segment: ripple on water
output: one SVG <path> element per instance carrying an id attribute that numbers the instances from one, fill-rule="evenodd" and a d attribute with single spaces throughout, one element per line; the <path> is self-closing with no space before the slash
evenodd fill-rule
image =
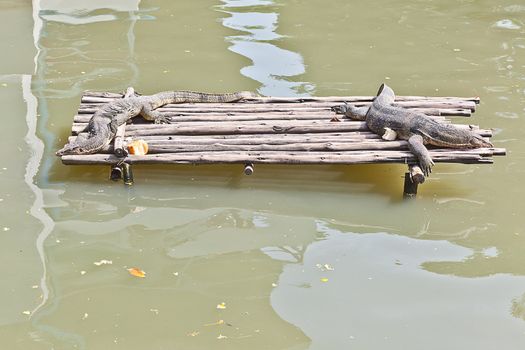
<path id="1" fill-rule="evenodd" d="M 496 116 L 509 119 L 515 119 L 519 118 L 519 115 L 517 113 L 513 112 L 495 112 Z"/>

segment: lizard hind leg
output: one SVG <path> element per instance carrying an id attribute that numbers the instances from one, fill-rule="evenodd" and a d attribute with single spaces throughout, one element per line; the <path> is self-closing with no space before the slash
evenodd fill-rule
<path id="1" fill-rule="evenodd" d="M 425 176 L 427 176 L 431 173 L 431 169 L 434 164 L 433 160 L 432 160 L 428 151 L 423 142 L 423 136 L 415 134 L 411 136 L 408 140 L 408 145 L 410 150 L 415 156 L 418 160 L 419 165 L 421 168 Z"/>
<path id="2" fill-rule="evenodd" d="M 145 105 L 142 109 L 140 113 L 141 116 L 145 119 L 149 121 L 153 121 L 156 124 L 167 124 L 171 123 L 171 120 L 167 117 L 163 115 L 159 112 L 152 109 L 150 105 Z"/>
<path id="3" fill-rule="evenodd" d="M 394 130 L 390 128 L 386 127 L 384 127 L 384 134 L 382 135 L 382 139 L 389 141 L 393 141 L 396 140 L 397 136 L 397 132 Z"/>

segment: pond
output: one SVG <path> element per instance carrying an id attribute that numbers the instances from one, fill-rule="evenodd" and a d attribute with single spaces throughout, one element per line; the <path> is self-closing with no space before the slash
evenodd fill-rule
<path id="1" fill-rule="evenodd" d="M 0 173 L 0 257 L 4 267 L 0 293 L 0 343 L 4 349 L 358 349 L 523 349 L 525 345 L 525 215 L 523 178 L 525 173 L 525 6 L 517 0 L 479 1 L 380 1 L 372 2 L 277 0 L 168 1 L 152 0 L 62 0 L 6 1 L 0 4 L 2 63 L 0 67 L 0 102 L 4 110 Z M 144 95 L 165 90 L 224 92 L 248 90 L 267 96 L 372 95 L 384 81 L 400 95 L 480 96 L 481 104 L 469 121 L 458 117 L 455 122 L 494 128 L 494 146 L 507 148 L 507 155 L 488 165 L 438 164 L 414 201 L 401 201 L 404 165 L 316 166 L 257 166 L 254 176 L 243 176 L 241 166 L 136 166 L 134 187 L 108 181 L 108 167 L 64 166 L 53 153 L 65 143 L 83 90 L 119 92 L 131 86 Z M 144 279 L 128 273 L 133 267 L 145 272 Z"/>

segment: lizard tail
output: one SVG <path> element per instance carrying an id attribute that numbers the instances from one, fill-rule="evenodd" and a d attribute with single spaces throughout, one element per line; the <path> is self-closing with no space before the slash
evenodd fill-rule
<path id="1" fill-rule="evenodd" d="M 258 96 L 251 92 L 245 91 L 230 93 L 221 94 L 207 93 L 188 91 L 174 91 L 170 93 L 170 103 L 219 103 L 234 102 L 246 99 L 250 99 Z"/>

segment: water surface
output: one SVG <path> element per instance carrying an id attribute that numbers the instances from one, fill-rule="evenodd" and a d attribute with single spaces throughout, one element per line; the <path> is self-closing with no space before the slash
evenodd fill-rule
<path id="1" fill-rule="evenodd" d="M 372 3 L 252 0 L 197 1 L 67 1 L 38 0 L 30 2 L 7 1 L 0 5 L 2 61 L 0 76 L 0 100 L 4 109 L 4 147 L 0 152 L 1 259 L 4 269 L 0 292 L 0 344 L 7 349 L 302 349 L 495 349 L 522 349 L 525 345 L 525 235 L 522 206 L 525 147 L 522 118 L 525 111 L 525 7 L 516 1 L 477 2 L 465 1 L 381 1 Z M 160 166 L 135 168 L 136 185 L 130 189 L 108 181 L 106 167 L 71 167 L 62 165 L 53 154 L 65 141 L 83 90 L 121 91 L 131 85 L 144 94 L 170 89 L 213 91 L 253 90 L 263 95 L 372 95 L 381 82 L 387 82 L 399 94 L 481 96 L 481 104 L 471 119 L 454 121 L 495 128 L 493 142 L 509 151 L 507 157 L 499 157 L 493 165 L 437 165 L 415 202 L 401 202 L 403 165 L 341 166 L 257 166 L 254 176 L 244 177 L 240 166 Z M 130 277 L 126 268 L 137 267 L 147 272 L 145 278 Z"/>

